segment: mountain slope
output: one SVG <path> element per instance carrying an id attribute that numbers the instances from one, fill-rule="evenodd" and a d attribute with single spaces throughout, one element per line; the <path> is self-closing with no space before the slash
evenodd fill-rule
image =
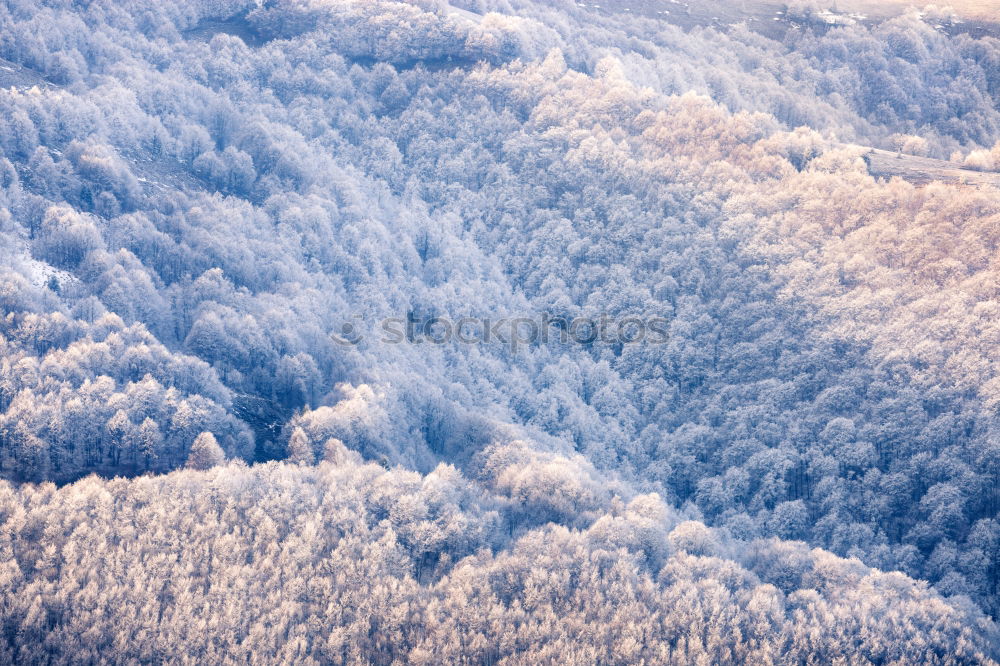
<path id="1" fill-rule="evenodd" d="M 987 158 L 999 134 L 1000 52 L 995 40 L 943 33 L 916 14 L 837 27 L 803 24 L 779 43 L 741 26 L 703 29 L 558 3 L 307 2 L 67 6 L 60 2 L 0 8 L 0 54 L 17 75 L 0 94 L 0 472 L 6 480 L 6 647 L 17 661 L 72 659 L 73 651 L 114 649 L 115 659 L 241 659 L 259 647 L 266 659 L 385 660 L 388 655 L 445 661 L 456 643 L 480 660 L 614 659 L 759 659 L 991 663 L 1000 579 L 1000 451 L 997 426 L 997 202 L 994 175 L 944 160 L 956 152 L 972 165 Z M 96 602 L 79 566 L 89 551 L 140 563 L 132 585 Z M 586 633 L 620 611 L 642 631 L 620 656 Z M 545 559 L 531 586 L 511 590 L 505 567 L 528 556 Z M 240 524 L 257 496 L 276 525 L 251 536 Z M 155 620 L 131 644 L 117 627 L 138 608 Z M 355 617 L 332 610 L 376 591 L 385 604 Z M 79 493 L 100 498 L 92 526 L 71 517 Z M 102 630 L 73 642 L 91 607 L 101 608 Z M 668 608 L 687 598 L 696 638 Z M 286 590 L 275 585 L 299 564 L 314 570 Z M 497 620 L 488 629 L 467 624 L 468 613 Z M 270 595 L 244 614 L 257 583 Z M 187 582 L 150 592 L 167 573 Z M 462 608 L 433 628 L 443 603 Z M 395 602 L 414 609 L 411 618 L 392 616 Z M 896 145 L 929 155 L 897 157 Z"/>

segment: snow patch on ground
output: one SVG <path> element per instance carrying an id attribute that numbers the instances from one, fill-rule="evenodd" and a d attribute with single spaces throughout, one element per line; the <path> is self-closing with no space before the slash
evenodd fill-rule
<path id="1" fill-rule="evenodd" d="M 60 288 L 80 283 L 78 278 L 71 273 L 55 267 L 48 263 L 32 257 L 28 243 L 22 239 L 12 239 L 7 235 L 0 244 L 4 250 L 0 254 L 0 264 L 5 265 L 28 280 L 34 287 L 47 287 L 54 276 Z"/>
<path id="2" fill-rule="evenodd" d="M 817 17 L 824 22 L 830 25 L 853 25 L 857 21 L 849 15 L 840 15 L 828 9 L 822 11 L 817 14 Z"/>
<path id="3" fill-rule="evenodd" d="M 475 23 L 479 23 L 483 21 L 483 16 L 467 10 L 448 5 L 447 8 L 447 12 L 449 15 L 471 21 Z"/>

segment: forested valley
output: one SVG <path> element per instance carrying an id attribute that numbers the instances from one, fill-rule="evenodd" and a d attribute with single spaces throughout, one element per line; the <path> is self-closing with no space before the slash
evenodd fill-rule
<path id="1" fill-rule="evenodd" d="M 176 0 L 4 0 L 0 5 L 0 662 L 15 664 L 137 663 L 276 664 L 997 664 L 1000 650 L 1000 192 L 989 176 L 1000 171 L 1000 36 L 973 34 L 955 10 L 932 6 L 871 20 L 796 1 L 765 31 L 748 18 L 724 25 L 686 24 L 676 1 L 650 12 L 560 0 Z M 522 345 L 386 338 L 383 323 L 514 319 L 544 315 L 561 320 L 665 320 L 665 341 L 533 339 Z M 930 158 L 954 167 L 955 179 L 885 177 L 872 169 L 872 150 L 915 171 Z"/>

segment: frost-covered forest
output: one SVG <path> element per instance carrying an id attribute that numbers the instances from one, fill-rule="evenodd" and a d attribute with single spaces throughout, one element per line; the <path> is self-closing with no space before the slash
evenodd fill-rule
<path id="1" fill-rule="evenodd" d="M 509 664 L 996 664 L 1000 654 L 1000 191 L 987 180 L 942 183 L 873 174 L 871 150 L 890 151 L 902 174 L 916 157 L 979 175 L 1000 171 L 1000 39 L 971 32 L 953 10 L 932 7 L 866 20 L 830 14 L 821 3 L 793 3 L 778 19 L 703 26 L 610 2 L 601 10 L 566 0 L 180 0 L 0 1 L 0 663 Z M 381 322 L 533 317 L 563 319 L 666 319 L 666 343 L 568 342 L 556 335 L 521 345 L 384 339 Z"/>

